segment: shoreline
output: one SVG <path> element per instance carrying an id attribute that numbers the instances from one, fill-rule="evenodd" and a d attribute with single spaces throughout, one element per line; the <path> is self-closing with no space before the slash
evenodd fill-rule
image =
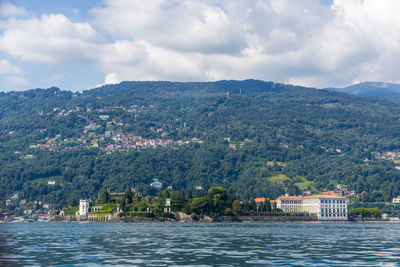
<path id="1" fill-rule="evenodd" d="M 343 220 L 319 220 L 315 217 L 269 217 L 231 216 L 222 216 L 213 218 L 205 216 L 206 217 L 196 220 L 186 217 L 176 216 L 175 219 L 161 220 L 152 219 L 144 217 L 125 217 L 104 221 L 92 221 L 87 219 L 77 218 L 67 218 L 54 217 L 47 221 L 0 221 L 0 223 L 16 223 L 20 222 L 27 223 L 37 222 L 50 223 L 400 223 L 400 220 L 378 219 L 367 219 L 363 220 L 359 219 Z"/>
<path id="2" fill-rule="evenodd" d="M 0 224 L 4 224 L 27 223 L 50 223 L 59 224 L 64 223 L 81 224 L 104 223 L 135 223 L 203 223 L 207 224 L 220 223 L 269 223 L 275 224 L 284 223 L 303 223 L 307 224 L 326 223 L 353 223 L 357 224 L 362 223 L 372 223 L 391 224 L 395 224 L 400 223 L 400 221 L 382 221 L 378 220 L 368 221 L 293 221 L 295 220 L 289 221 L 217 221 L 213 222 L 203 221 L 160 221 L 154 220 L 152 221 L 112 221 L 102 222 L 80 221 L 34 221 L 36 222 L 20 221 L 6 222 L 0 221 Z"/>

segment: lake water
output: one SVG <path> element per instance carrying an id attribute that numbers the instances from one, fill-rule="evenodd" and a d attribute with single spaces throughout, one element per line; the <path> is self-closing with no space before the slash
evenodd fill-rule
<path id="1" fill-rule="evenodd" d="M 14 223 L 10 224 L 0 224 L 0 266 L 101 266 L 105 265 L 134 266 L 248 266 L 326 265 L 337 266 L 347 265 L 372 266 L 382 265 L 387 266 L 400 266 L 400 224 L 379 223 L 207 223 L 35 223 Z"/>

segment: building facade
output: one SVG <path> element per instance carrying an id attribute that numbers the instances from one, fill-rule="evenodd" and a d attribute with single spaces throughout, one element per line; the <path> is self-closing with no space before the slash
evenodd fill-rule
<path id="1" fill-rule="evenodd" d="M 284 196 L 277 198 L 277 208 L 282 209 L 283 212 L 292 213 L 297 213 L 306 212 L 317 215 L 319 220 L 347 220 L 347 199 L 333 192 L 329 191 L 329 192 L 322 193 L 317 195 L 303 196 Z"/>
<path id="2" fill-rule="evenodd" d="M 166 198 L 164 209 L 164 212 L 171 212 L 171 200 L 170 198 Z"/>
<path id="3" fill-rule="evenodd" d="M 394 198 L 392 199 L 392 203 L 400 203 L 400 196 L 396 198 Z"/>
<path id="4" fill-rule="evenodd" d="M 289 213 L 299 213 L 303 212 L 302 207 L 302 197 L 300 196 L 283 196 L 278 198 L 277 199 L 277 208 L 282 209 L 284 212 Z"/>
<path id="5" fill-rule="evenodd" d="M 85 199 L 80 199 L 79 214 L 80 216 L 84 216 L 88 215 L 90 206 L 90 201 Z"/>

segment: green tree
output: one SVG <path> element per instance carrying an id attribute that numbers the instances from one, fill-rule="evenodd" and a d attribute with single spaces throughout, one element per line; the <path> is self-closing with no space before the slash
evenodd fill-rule
<path id="1" fill-rule="evenodd" d="M 79 204 L 77 200 L 78 199 L 73 198 L 75 199 L 72 199 L 70 206 L 73 207 L 77 207 Z"/>
<path id="2" fill-rule="evenodd" d="M 129 204 L 132 203 L 133 198 L 133 194 L 131 189 L 129 188 L 128 188 L 124 195 L 124 196 Z"/>
<path id="3" fill-rule="evenodd" d="M 192 195 L 192 191 L 189 189 L 186 195 L 186 199 L 190 201 L 193 197 Z"/>
<path id="4" fill-rule="evenodd" d="M 241 213 L 242 205 L 239 200 L 235 200 L 232 204 L 232 210 L 235 215 L 240 215 Z"/>
<path id="5" fill-rule="evenodd" d="M 108 190 L 104 189 L 102 192 L 101 197 L 101 199 L 100 199 L 102 203 L 110 203 L 111 199 L 110 192 L 109 194 Z"/>
<path id="6" fill-rule="evenodd" d="M 266 212 L 271 212 L 272 209 L 270 200 L 268 198 L 265 202 L 266 210 Z"/>

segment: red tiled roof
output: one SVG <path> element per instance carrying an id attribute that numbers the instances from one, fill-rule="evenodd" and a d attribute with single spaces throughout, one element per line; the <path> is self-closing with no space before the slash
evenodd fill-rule
<path id="1" fill-rule="evenodd" d="M 307 199 L 324 198 L 330 198 L 343 199 L 347 199 L 344 197 L 339 195 L 332 191 L 327 191 L 329 192 L 324 192 L 316 195 L 304 196 L 305 197 L 299 196 L 283 196 L 276 198 L 279 199 L 303 199 L 301 198 Z"/>
<path id="2" fill-rule="evenodd" d="M 303 197 L 309 199 L 318 198 L 336 198 L 345 199 L 345 197 L 340 196 L 334 192 L 332 191 L 327 191 L 329 192 L 324 192 L 320 194 L 316 195 L 307 196 Z"/>
<path id="3" fill-rule="evenodd" d="M 306 199 L 324 198 L 330 198 L 341 199 L 345 199 L 347 198 L 337 195 L 326 195 L 318 194 L 320 195 L 315 195 L 303 197 Z"/>
<path id="4" fill-rule="evenodd" d="M 282 196 L 280 197 L 276 198 L 278 199 L 302 199 L 302 197 L 300 196 Z"/>
<path id="5" fill-rule="evenodd" d="M 275 200 L 271 200 L 268 198 L 255 198 L 255 201 L 256 203 L 265 202 L 268 200 L 271 202 L 269 203 L 273 203 L 277 201 Z"/>

